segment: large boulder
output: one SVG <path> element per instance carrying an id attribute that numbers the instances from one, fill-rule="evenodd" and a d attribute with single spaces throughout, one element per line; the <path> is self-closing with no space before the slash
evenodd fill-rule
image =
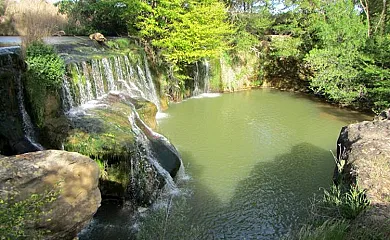
<path id="1" fill-rule="evenodd" d="M 365 189 L 367 198 L 370 202 L 370 207 L 354 221 L 351 232 L 353 236 L 351 238 L 359 238 L 359 231 L 362 229 L 368 229 L 375 233 L 378 239 L 390 239 L 390 120 L 376 120 L 374 121 L 367 121 L 350 125 L 342 129 L 338 141 L 338 159 L 345 161 L 344 167 L 342 171 L 343 179 L 345 184 L 353 185 L 357 184 L 360 189 Z"/>
<path id="2" fill-rule="evenodd" d="M 100 192 L 98 188 L 99 170 L 98 166 L 94 161 L 87 157 L 77 153 L 54 150 L 48 150 L 7 157 L 0 156 L 0 196 L 3 200 L 12 197 L 18 200 L 22 200 L 26 199 L 33 193 L 43 194 L 49 190 L 53 190 L 57 191 L 54 202 L 49 203 L 45 208 L 49 210 L 33 227 L 39 229 L 51 231 L 45 235 L 45 239 L 73 239 L 82 228 L 90 221 L 100 205 L 101 199 Z"/>

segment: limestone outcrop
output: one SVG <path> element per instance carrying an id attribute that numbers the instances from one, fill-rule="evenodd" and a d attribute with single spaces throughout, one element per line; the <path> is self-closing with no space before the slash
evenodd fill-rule
<path id="1" fill-rule="evenodd" d="M 101 199 L 100 192 L 98 188 L 99 170 L 98 166 L 94 161 L 87 157 L 77 153 L 54 150 L 48 150 L 7 157 L 0 156 L 0 198 L 6 199 L 12 196 L 18 200 L 24 200 L 34 193 L 43 194 L 45 191 L 52 190 L 58 191 L 54 201 L 45 206 L 45 215 L 31 227 L 51 231 L 45 235 L 45 239 L 73 239 L 82 228 L 90 221 L 100 205 Z"/>
<path id="2" fill-rule="evenodd" d="M 364 212 L 354 221 L 353 234 L 359 234 L 359 229 L 370 229 L 378 235 L 378 239 L 390 239 L 390 120 L 375 120 L 373 121 L 367 121 L 350 125 L 342 129 L 338 141 L 338 158 L 345 161 L 345 164 L 342 172 L 344 180 L 346 184 L 357 184 L 360 189 L 365 189 L 367 198 L 370 202 L 370 207 Z"/>

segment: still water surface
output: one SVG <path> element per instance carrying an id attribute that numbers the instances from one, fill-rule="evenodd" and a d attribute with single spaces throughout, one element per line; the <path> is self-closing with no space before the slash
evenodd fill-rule
<path id="1" fill-rule="evenodd" d="M 159 129 L 178 149 L 181 154 L 188 173 L 194 183 L 194 193 L 190 204 L 194 210 L 189 214 L 193 221 L 207 226 L 207 233 L 201 235 L 206 239 L 275 239 L 285 234 L 293 227 L 302 223 L 307 216 L 307 209 L 310 199 L 314 193 L 319 193 L 319 188 L 330 186 L 334 167 L 334 161 L 330 150 L 335 151 L 337 138 L 342 126 L 368 118 L 357 113 L 332 107 L 326 104 L 310 100 L 299 94 L 264 89 L 223 95 L 215 98 L 190 99 L 181 103 L 171 105 L 167 112 L 170 117 L 159 120 Z"/>
<path id="2" fill-rule="evenodd" d="M 179 211 L 178 216 L 174 217 L 174 210 L 163 212 L 163 217 L 153 217 L 154 212 L 145 217 L 145 224 L 140 223 L 141 235 L 145 239 L 279 239 L 305 222 L 310 199 L 316 193 L 320 193 L 319 187 L 327 187 L 331 184 L 334 162 L 330 149 L 335 152 L 336 143 L 341 127 L 354 122 L 370 119 L 370 117 L 346 110 L 335 108 L 326 104 L 308 99 L 304 95 L 273 90 L 262 89 L 187 100 L 181 103 L 172 104 L 166 112 L 168 117 L 159 120 L 159 130 L 178 148 L 190 179 L 182 189 L 186 194 L 185 210 Z M 86 234 L 81 239 L 103 238 L 112 239 L 132 239 L 129 228 L 134 227 L 125 225 L 130 217 L 122 212 L 113 215 L 113 209 L 101 212 L 95 220 L 95 230 Z M 99 225 L 104 227 L 99 234 Z M 171 207 L 176 203 L 169 202 Z"/>

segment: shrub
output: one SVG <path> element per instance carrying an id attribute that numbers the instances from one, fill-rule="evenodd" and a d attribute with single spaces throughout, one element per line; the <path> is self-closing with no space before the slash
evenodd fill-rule
<path id="1" fill-rule="evenodd" d="M 369 202 L 366 198 L 365 194 L 365 190 L 360 190 L 357 185 L 348 188 L 338 185 L 332 185 L 329 190 L 324 190 L 323 198 L 318 200 L 315 199 L 314 202 L 312 212 L 314 216 L 314 221 L 322 221 L 325 219 L 330 219 L 334 218 L 351 220 L 355 218 L 365 209 L 369 206 Z"/>
<path id="2" fill-rule="evenodd" d="M 28 47 L 26 60 L 28 64 L 28 70 L 26 74 L 26 89 L 32 106 L 33 114 L 35 121 L 38 126 L 42 125 L 44 110 L 44 105 L 48 89 L 49 90 L 58 90 L 61 86 L 63 77 L 65 73 L 65 63 L 55 52 L 53 47 L 46 45 L 41 42 L 34 42 Z"/>

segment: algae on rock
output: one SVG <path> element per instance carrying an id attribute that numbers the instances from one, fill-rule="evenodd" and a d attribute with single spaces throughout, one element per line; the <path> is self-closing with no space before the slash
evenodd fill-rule
<path id="1" fill-rule="evenodd" d="M 109 94 L 97 102 L 93 108 L 85 109 L 81 109 L 70 112 L 72 129 L 64 145 L 66 150 L 79 152 L 103 163 L 105 175 L 101 177 L 100 186 L 103 196 L 107 197 L 131 200 L 135 203 L 143 205 L 149 205 L 157 196 L 158 191 L 165 183 L 164 178 L 146 158 L 144 154 L 147 150 L 144 145 L 137 140 L 137 131 L 135 131 L 130 123 L 129 118 L 136 110 L 142 113 L 143 119 L 154 119 L 157 109 L 153 104 L 144 100 L 131 98 L 123 94 Z M 176 164 L 181 164 L 175 159 L 165 159 L 165 161 L 172 161 Z"/>

